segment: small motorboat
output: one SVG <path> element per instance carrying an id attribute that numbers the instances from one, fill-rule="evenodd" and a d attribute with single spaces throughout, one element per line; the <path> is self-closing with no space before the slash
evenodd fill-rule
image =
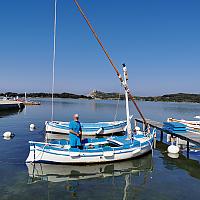
<path id="1" fill-rule="evenodd" d="M 82 134 L 85 136 L 105 135 L 121 132 L 124 132 L 126 129 L 127 123 L 124 119 L 124 121 L 103 122 L 91 123 L 81 123 L 82 130 Z M 69 133 L 69 122 L 53 121 L 47 121 L 45 124 L 46 128 L 46 132 L 49 133 L 70 134 Z"/>

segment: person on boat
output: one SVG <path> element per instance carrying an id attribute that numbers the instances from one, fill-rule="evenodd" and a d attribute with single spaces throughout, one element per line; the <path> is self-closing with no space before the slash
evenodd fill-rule
<path id="1" fill-rule="evenodd" d="M 74 114 L 73 116 L 73 120 L 70 122 L 69 127 L 69 138 L 70 146 L 73 148 L 81 148 L 82 144 L 81 146 L 81 142 L 82 130 L 81 125 L 79 121 L 79 116 L 78 114 Z"/>

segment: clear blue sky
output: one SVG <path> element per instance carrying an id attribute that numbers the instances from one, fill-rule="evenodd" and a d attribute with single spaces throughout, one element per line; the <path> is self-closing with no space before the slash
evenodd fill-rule
<path id="1" fill-rule="evenodd" d="M 158 95 L 168 93 L 183 92 L 200 93 L 200 14 L 200 0 L 194 0 L 93 0 L 79 0 L 79 2 L 95 28 L 118 68 L 120 68 L 122 63 L 126 62 L 129 72 L 129 84 L 132 91 L 137 95 Z M 32 92 L 51 91 L 52 58 L 53 44 L 53 24 L 54 0 L 0 0 L 0 70 L 0 91 Z M 57 33 L 56 79 L 56 92 L 63 92 L 86 93 L 93 89 L 108 91 L 120 91 L 119 81 L 100 48 L 77 10 L 72 0 L 58 0 Z"/>

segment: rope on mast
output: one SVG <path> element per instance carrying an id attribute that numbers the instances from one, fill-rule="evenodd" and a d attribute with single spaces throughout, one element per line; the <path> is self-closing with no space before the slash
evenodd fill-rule
<path id="1" fill-rule="evenodd" d="M 117 75 L 120 80 L 122 84 L 122 85 L 127 92 L 129 97 L 135 106 L 142 119 L 145 124 L 146 127 L 147 125 L 147 123 L 145 119 L 136 102 L 135 101 L 134 97 L 131 94 L 129 89 L 127 85 L 125 85 L 122 77 L 117 68 L 113 62 L 110 56 L 104 47 L 102 43 L 94 29 L 88 19 L 84 13 L 82 9 L 77 1 L 78 0 L 73 0 L 76 5 L 78 8 L 78 9 L 88 25 L 94 36 L 98 42 L 104 52 L 110 63 L 114 69 L 117 74 Z"/>
<path id="2" fill-rule="evenodd" d="M 53 44 L 53 53 L 52 68 L 52 92 L 51 90 L 52 96 L 52 104 L 51 117 L 51 121 L 53 121 L 54 113 L 54 96 L 55 80 L 55 66 L 56 50 L 56 30 L 57 14 L 57 0 L 55 0 L 54 9 L 54 29 Z"/>

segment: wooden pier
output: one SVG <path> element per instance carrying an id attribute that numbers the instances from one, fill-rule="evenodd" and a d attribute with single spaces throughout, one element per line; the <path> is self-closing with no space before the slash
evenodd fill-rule
<path id="1" fill-rule="evenodd" d="M 186 141 L 187 145 L 187 156 L 189 159 L 189 152 L 190 148 L 189 144 L 192 143 L 197 145 L 200 146 L 200 133 L 192 132 L 175 133 L 172 133 L 168 131 L 163 129 L 163 124 L 160 122 L 155 121 L 150 119 L 146 119 L 147 124 L 152 128 L 155 128 L 160 131 L 160 141 L 163 142 L 163 137 L 164 133 L 166 134 L 170 134 L 175 137 L 179 138 L 185 141 Z M 136 127 L 138 122 L 139 123 L 143 125 L 143 130 L 145 126 L 143 120 L 141 119 L 136 118 L 135 120 L 134 118 L 135 125 Z"/>

